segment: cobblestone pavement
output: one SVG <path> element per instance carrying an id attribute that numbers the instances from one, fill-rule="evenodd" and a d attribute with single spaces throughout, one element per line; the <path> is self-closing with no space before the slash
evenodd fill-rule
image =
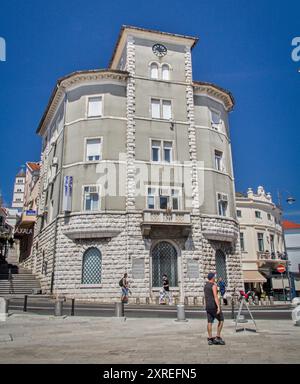
<path id="1" fill-rule="evenodd" d="M 170 319 L 128 319 L 122 322 L 119 318 L 75 317 L 57 318 L 50 316 L 43 316 L 19 313 L 12 315 L 4 322 L 0 322 L 0 363 L 155 363 L 300 363 L 300 327 L 294 326 L 291 320 L 257 320 L 258 333 L 243 332 L 235 333 L 234 324 L 230 321 L 225 322 L 223 336 L 226 342 L 225 346 L 207 346 L 206 325 L 206 320 L 192 320 L 180 323 Z M 250 321 L 246 326 L 251 327 Z"/>

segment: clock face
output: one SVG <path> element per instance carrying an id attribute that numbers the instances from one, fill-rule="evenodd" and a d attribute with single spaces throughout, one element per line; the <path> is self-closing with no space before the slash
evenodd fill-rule
<path id="1" fill-rule="evenodd" d="M 162 57 L 166 55 L 167 53 L 167 49 L 164 45 L 160 44 L 157 44 L 153 45 L 152 49 L 154 54 L 158 56 L 158 57 Z"/>

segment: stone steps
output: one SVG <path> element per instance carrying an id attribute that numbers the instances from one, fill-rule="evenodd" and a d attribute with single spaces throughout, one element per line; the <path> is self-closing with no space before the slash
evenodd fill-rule
<path id="1" fill-rule="evenodd" d="M 7 274 L 0 274 L 0 295 L 6 295 L 11 293 L 18 294 L 31 294 L 36 291 L 41 289 L 39 280 L 35 276 L 27 272 L 28 273 L 14 274 L 12 275 L 12 279 L 10 282 Z"/>

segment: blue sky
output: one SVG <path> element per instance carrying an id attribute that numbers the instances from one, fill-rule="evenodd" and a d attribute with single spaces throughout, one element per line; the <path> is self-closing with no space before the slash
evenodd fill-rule
<path id="1" fill-rule="evenodd" d="M 292 206 L 284 205 L 286 218 L 300 222 L 300 182 L 299 178 L 300 160 L 300 123 L 299 119 L 300 97 L 300 60 L 297 64 L 291 59 L 292 39 L 300 34 L 300 1 L 234 0 L 163 1 L 159 0 L 141 1 L 52 0 L 0 1 L 0 37 L 5 38 L 7 47 L 7 62 L 0 62 L 0 108 L 1 112 L 0 127 L 1 131 L 0 142 L 0 186 L 6 203 L 11 204 L 14 176 L 25 161 L 39 161 L 41 143 L 35 132 L 57 79 L 73 71 L 107 67 L 122 24 L 132 25 L 182 34 L 198 36 L 200 40 L 193 52 L 193 76 L 195 80 L 213 82 L 233 92 L 237 105 L 230 116 L 230 122 L 236 185 L 237 191 L 246 191 L 249 186 L 255 188 L 262 185 L 275 196 L 280 189 L 284 200 L 288 190 L 298 201 Z"/>

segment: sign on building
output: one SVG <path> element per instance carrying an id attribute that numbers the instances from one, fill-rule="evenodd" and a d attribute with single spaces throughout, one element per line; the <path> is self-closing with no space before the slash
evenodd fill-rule
<path id="1" fill-rule="evenodd" d="M 133 279 L 144 279 L 145 274 L 144 271 L 144 258 L 133 258 L 132 261 L 132 275 Z"/>
<path id="2" fill-rule="evenodd" d="M 70 212 L 72 209 L 72 197 L 73 181 L 73 177 L 71 176 L 65 176 L 64 179 L 64 185 L 63 204 L 63 210 L 66 212 Z"/>
<path id="3" fill-rule="evenodd" d="M 188 260 L 187 261 L 187 277 L 193 279 L 199 279 L 199 262 L 196 260 L 190 259 Z"/>

